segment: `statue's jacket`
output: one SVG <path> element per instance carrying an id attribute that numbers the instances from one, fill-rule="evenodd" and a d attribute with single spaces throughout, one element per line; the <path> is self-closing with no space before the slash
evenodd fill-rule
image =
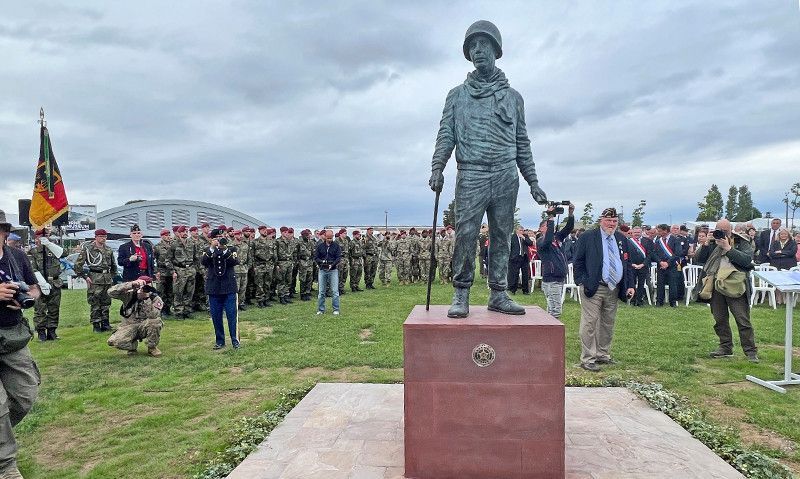
<path id="1" fill-rule="evenodd" d="M 490 82 L 480 82 L 474 72 L 469 74 L 466 81 L 449 92 L 446 99 L 432 162 L 432 170 L 443 170 L 454 148 L 458 172 L 499 172 L 517 166 L 528 184 L 537 180 L 530 144 L 526 129 L 523 99 L 517 91 L 510 87 L 501 70 L 497 69 Z"/>

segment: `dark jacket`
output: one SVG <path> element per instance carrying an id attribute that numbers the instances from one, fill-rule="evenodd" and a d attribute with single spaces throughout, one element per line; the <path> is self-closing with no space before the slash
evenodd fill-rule
<path id="1" fill-rule="evenodd" d="M 509 260 L 512 261 L 529 262 L 528 251 L 528 247 L 533 245 L 532 240 L 527 236 L 517 237 L 516 233 L 513 233 L 510 240 L 510 251 Z"/>
<path id="2" fill-rule="evenodd" d="M 334 240 L 328 245 L 324 240 L 317 245 L 314 260 L 321 271 L 329 271 L 335 269 L 341 260 L 341 250 L 338 244 Z"/>
<path id="3" fill-rule="evenodd" d="M 235 273 L 234 266 L 239 264 L 235 247 L 229 247 L 225 249 L 218 248 L 212 249 L 208 248 L 204 249 L 201 259 L 201 264 L 207 268 L 207 278 L 205 281 L 205 293 L 211 295 L 223 295 L 236 293 L 238 288 Z"/>
<path id="4" fill-rule="evenodd" d="M 771 247 L 770 241 L 773 234 L 773 232 L 771 227 L 763 231 L 762 231 L 757 235 L 756 240 L 755 248 L 758 253 L 758 259 L 760 263 L 767 263 L 770 259 L 768 254 Z M 777 238 L 777 231 L 775 234 Z"/>
<path id="5" fill-rule="evenodd" d="M 787 270 L 798 265 L 798 263 L 795 256 L 797 251 L 797 243 L 792 239 L 790 237 L 784 247 L 782 249 L 779 240 L 774 241 L 770 247 L 768 254 L 770 265 L 778 268 L 779 269 Z"/>
<path id="6" fill-rule="evenodd" d="M 680 263 L 683 255 L 683 247 L 681 239 L 676 235 L 670 235 L 666 243 L 667 246 L 671 252 L 671 254 L 664 249 L 661 245 L 663 238 L 657 237 L 654 241 L 654 253 L 656 262 L 665 261 L 669 264 L 669 267 L 673 267 Z"/>
<path id="7" fill-rule="evenodd" d="M 117 264 L 123 267 L 122 278 L 123 283 L 135 280 L 142 275 L 149 276 L 155 278 L 155 258 L 152 243 L 148 240 L 142 238 L 141 244 L 145 251 L 147 256 L 147 268 L 144 270 L 139 270 L 140 260 L 132 262 L 128 259 L 137 252 L 132 240 L 121 245 L 118 249 L 118 255 Z"/>
<path id="8" fill-rule="evenodd" d="M 646 263 L 649 268 L 651 262 L 657 262 L 657 258 L 655 252 L 655 243 L 648 237 L 643 235 L 640 237 L 640 241 L 644 248 L 647 254 L 646 259 Z"/>
<path id="9" fill-rule="evenodd" d="M 576 253 L 573 265 L 576 284 L 583 285 L 586 296 L 590 297 L 594 296 L 602 279 L 603 257 L 601 230 L 599 227 L 587 231 L 578 238 Z M 622 301 L 626 300 L 627 289 L 634 287 L 635 278 L 630 263 L 630 243 L 627 237 L 617 231 L 614 234 L 618 247 L 622 263 L 622 278 L 618 285 L 618 296 Z"/>
<path id="10" fill-rule="evenodd" d="M 569 216 L 565 225 L 560 231 L 555 232 L 555 222 L 551 219 L 547 221 L 547 229 L 543 237 L 537 239 L 537 250 L 541 264 L 542 282 L 561 282 L 565 281 L 568 270 L 567 264 L 568 260 L 561 247 L 554 244 L 554 240 L 558 240 L 559 244 L 564 241 L 574 228 L 574 216 Z"/>
<path id="11" fill-rule="evenodd" d="M 642 243 L 642 247 L 646 251 L 642 252 L 635 243 L 633 238 L 629 238 L 630 254 L 630 262 L 632 265 L 645 264 L 649 268 L 651 263 L 647 259 L 647 253 L 646 249 Z M 641 238 L 639 239 L 640 243 L 641 243 Z"/>

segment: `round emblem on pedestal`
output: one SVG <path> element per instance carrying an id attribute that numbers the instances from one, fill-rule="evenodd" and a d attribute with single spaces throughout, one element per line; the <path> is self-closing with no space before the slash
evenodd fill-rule
<path id="1" fill-rule="evenodd" d="M 494 361 L 496 356 L 495 351 L 490 345 L 484 343 L 480 343 L 474 348 L 472 352 L 472 357 L 473 361 L 477 366 L 482 367 L 487 367 L 491 365 Z"/>

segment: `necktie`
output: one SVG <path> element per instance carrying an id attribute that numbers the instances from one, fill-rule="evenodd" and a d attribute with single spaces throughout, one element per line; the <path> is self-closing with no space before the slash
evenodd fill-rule
<path id="1" fill-rule="evenodd" d="M 619 280 L 619 274 L 616 268 L 616 263 L 613 258 L 617 253 L 614 247 L 614 237 L 609 235 L 606 239 L 607 256 L 609 277 L 607 282 L 609 287 L 611 288 L 615 287 Z"/>

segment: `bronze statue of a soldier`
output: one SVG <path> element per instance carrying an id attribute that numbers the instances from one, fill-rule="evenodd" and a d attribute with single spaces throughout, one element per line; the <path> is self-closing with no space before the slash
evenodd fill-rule
<path id="1" fill-rule="evenodd" d="M 458 172 L 455 191 L 456 227 L 453 271 L 454 297 L 447 317 L 465 318 L 469 311 L 469 291 L 474 279 L 477 237 L 484 213 L 489 217 L 488 283 L 491 290 L 487 309 L 508 314 L 525 314 L 524 308 L 512 300 L 506 292 L 509 255 L 519 183 L 518 169 L 530 187 L 532 197 L 539 204 L 547 203 L 546 193 L 539 187 L 526 128 L 523 99 L 517 91 L 511 88 L 503 72 L 495 66 L 495 60 L 502 56 L 502 41 L 499 30 L 490 21 L 480 20 L 467 29 L 463 45 L 464 56 L 474 64 L 475 70 L 469 73 L 464 83 L 452 89 L 447 95 L 432 161 L 432 173 L 429 184 L 433 191 L 441 191 L 444 182 L 443 171 L 454 148 Z"/>

